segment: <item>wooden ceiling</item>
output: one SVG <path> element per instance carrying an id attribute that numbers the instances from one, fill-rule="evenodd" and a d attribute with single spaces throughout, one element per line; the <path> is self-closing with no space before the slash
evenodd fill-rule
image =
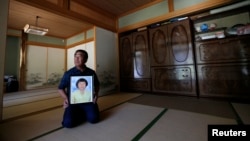
<path id="1" fill-rule="evenodd" d="M 139 7 L 146 6 L 144 5 L 150 4 L 156 1 L 157 0 L 83 0 L 85 4 L 86 3 L 89 4 L 90 8 L 92 6 L 107 12 L 117 17 L 133 10 L 138 8 Z"/>
<path id="2" fill-rule="evenodd" d="M 36 25 L 40 27 L 44 27 L 49 29 L 48 35 L 61 38 L 66 38 L 70 37 L 87 29 L 92 27 L 96 23 L 88 23 L 83 21 L 77 20 L 72 19 L 65 16 L 55 14 L 45 10 L 14 0 L 10 0 L 9 9 L 8 24 L 8 28 L 20 30 L 27 24 Z M 134 10 L 140 7 L 147 5 L 156 1 L 157 0 L 83 0 L 85 5 L 86 5 L 90 8 L 99 12 L 108 13 L 115 17 L 119 17 L 119 16 Z M 40 16 L 36 23 L 36 16 Z"/>

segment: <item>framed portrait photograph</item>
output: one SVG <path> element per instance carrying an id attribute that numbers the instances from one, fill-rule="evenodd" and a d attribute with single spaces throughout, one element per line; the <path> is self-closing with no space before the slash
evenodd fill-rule
<path id="1" fill-rule="evenodd" d="M 84 103 L 93 102 L 93 76 L 71 76 L 70 79 L 70 104 L 75 104 Z"/>

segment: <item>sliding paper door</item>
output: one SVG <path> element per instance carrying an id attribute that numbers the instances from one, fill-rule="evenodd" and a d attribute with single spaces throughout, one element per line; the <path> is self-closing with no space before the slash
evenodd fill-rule
<path id="1" fill-rule="evenodd" d="M 65 59 L 65 50 L 63 49 L 48 47 L 37 46 L 29 45 L 27 51 L 27 68 L 26 79 L 26 89 L 33 89 L 37 88 L 46 87 L 57 86 L 65 70 L 64 71 Z"/>
<path id="2" fill-rule="evenodd" d="M 42 86 L 46 81 L 47 65 L 47 49 L 46 47 L 34 46 L 28 46 L 27 51 L 27 60 L 26 58 L 27 63 L 26 84 L 26 89 L 31 89 L 33 88 Z"/>

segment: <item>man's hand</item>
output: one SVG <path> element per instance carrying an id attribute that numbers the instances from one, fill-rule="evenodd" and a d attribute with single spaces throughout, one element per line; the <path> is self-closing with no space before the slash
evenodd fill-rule
<path id="1" fill-rule="evenodd" d="M 98 95 L 96 93 L 94 96 L 93 102 L 96 103 L 97 103 Z"/>
<path id="2" fill-rule="evenodd" d="M 63 108 L 67 108 L 69 104 L 68 101 L 67 97 L 65 100 L 64 98 L 63 107 Z"/>
<path id="3" fill-rule="evenodd" d="M 63 102 L 63 108 L 67 108 L 69 105 L 68 99 L 66 95 L 65 90 L 61 89 L 58 89 L 59 94 L 60 94 L 64 101 Z"/>

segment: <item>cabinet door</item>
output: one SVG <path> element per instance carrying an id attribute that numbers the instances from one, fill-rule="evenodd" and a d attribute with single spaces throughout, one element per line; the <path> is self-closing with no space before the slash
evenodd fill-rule
<path id="1" fill-rule="evenodd" d="M 225 64 L 227 63 L 224 64 L 198 65 L 198 71 L 199 83 L 200 95 L 203 96 L 210 96 L 225 97 L 250 98 L 250 68 L 250 64 L 245 63 Z"/>
<path id="2" fill-rule="evenodd" d="M 190 23 L 189 19 L 181 21 L 172 23 L 168 25 L 168 33 L 170 41 L 171 55 L 172 57 L 168 58 L 171 60 L 169 60 L 171 65 L 191 64 L 193 64 L 193 50 L 190 30 Z"/>
<path id="3" fill-rule="evenodd" d="M 150 61 L 149 57 L 148 40 L 147 31 L 143 31 L 141 32 L 137 32 L 133 34 L 133 44 L 134 52 L 133 50 L 134 56 L 133 60 L 134 64 L 134 78 L 149 78 L 150 76 Z"/>
<path id="4" fill-rule="evenodd" d="M 196 86 L 195 71 L 193 65 L 186 65 L 188 66 L 184 66 L 164 67 L 158 67 L 152 68 L 152 91 L 155 92 L 162 92 L 169 93 L 180 94 L 195 95 L 196 93 Z"/>
<path id="5" fill-rule="evenodd" d="M 150 54 L 151 62 L 151 66 L 165 66 L 169 64 L 170 52 L 170 46 L 169 39 L 167 33 L 167 26 L 165 25 L 166 26 L 162 26 L 152 29 L 149 30 L 150 39 L 150 43 L 151 55 Z"/>
<path id="6" fill-rule="evenodd" d="M 128 36 L 124 36 L 120 38 L 120 73 L 121 77 L 133 77 L 133 48 L 132 35 L 126 35 Z"/>
<path id="7" fill-rule="evenodd" d="M 197 42 L 196 45 L 196 50 L 197 62 L 198 64 L 207 63 L 229 62 L 244 61 L 249 61 L 250 59 L 250 41 L 249 43 L 250 36 L 245 36 L 241 37 L 234 38 L 215 40 L 211 41 Z"/>

